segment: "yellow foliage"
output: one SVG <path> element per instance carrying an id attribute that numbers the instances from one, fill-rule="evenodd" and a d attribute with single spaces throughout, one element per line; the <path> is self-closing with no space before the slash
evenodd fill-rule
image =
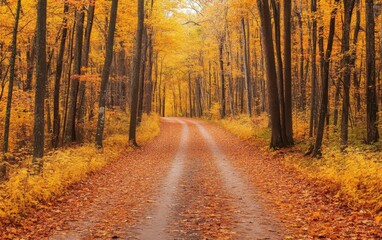
<path id="1" fill-rule="evenodd" d="M 160 119 L 159 115 L 156 114 L 146 115 L 147 114 L 143 115 L 142 122 L 138 128 L 137 140 L 139 143 L 143 143 L 151 141 L 154 137 L 158 135 L 160 131 L 159 121 Z"/>
<path id="2" fill-rule="evenodd" d="M 312 159 L 308 161 L 301 161 L 301 158 L 293 155 L 286 156 L 286 163 L 292 166 L 304 174 L 309 176 L 310 178 L 332 183 L 333 189 L 337 191 L 337 196 L 347 200 L 349 204 L 374 208 L 382 203 L 382 184 L 382 165 L 379 159 L 381 159 L 382 155 L 381 153 L 374 154 L 363 152 L 356 148 L 349 147 L 346 153 L 342 153 L 338 150 L 331 149 L 327 149 L 321 159 Z"/>
<path id="3" fill-rule="evenodd" d="M 259 117 L 252 119 L 246 115 L 241 115 L 237 117 L 226 118 L 221 120 L 217 121 L 218 124 L 222 126 L 230 132 L 240 138 L 244 140 L 252 139 L 256 138 L 263 139 L 269 136 L 269 131 L 267 127 L 268 123 L 268 117 L 264 114 Z"/>
<path id="4" fill-rule="evenodd" d="M 325 146 L 325 151 L 321 159 L 316 159 L 302 158 L 300 154 L 285 154 L 285 164 L 294 168 L 304 175 L 313 180 L 325 183 L 327 187 L 342 199 L 347 201 L 348 204 L 359 207 L 364 207 L 369 209 L 375 213 L 381 214 L 382 204 L 382 153 L 379 151 L 366 150 L 361 146 L 348 148 L 346 153 L 342 153 L 337 145 L 331 143 Z M 217 123 L 243 140 L 256 139 L 264 142 L 264 146 L 269 141 L 268 118 L 266 115 L 252 119 L 243 115 L 237 118 L 229 118 L 217 121 Z M 308 125 L 303 117 L 297 116 L 295 131 L 296 140 L 303 138 L 306 134 Z M 296 146 L 303 150 L 305 146 L 301 145 Z M 380 216 L 377 221 L 380 221 Z"/>
<path id="5" fill-rule="evenodd" d="M 117 132 L 121 129 L 120 124 L 113 123 L 106 129 L 110 128 L 113 130 L 107 130 L 115 134 L 110 135 L 105 139 L 103 151 L 99 151 L 94 147 L 94 143 L 88 143 L 78 147 L 65 149 L 54 152 L 44 158 L 44 162 L 42 174 L 38 175 L 30 175 L 31 164 L 26 164 L 26 166 L 11 172 L 9 180 L 0 185 L 0 217 L 8 217 L 17 218 L 19 214 L 42 201 L 47 201 L 53 197 L 59 195 L 66 188 L 70 185 L 83 179 L 91 172 L 101 169 L 109 161 L 116 158 L 124 151 L 129 151 L 127 135 L 125 131 Z M 143 116 L 143 120 L 138 130 L 139 142 L 142 144 L 153 139 L 160 132 L 159 123 L 159 118 L 157 115 Z M 125 121 L 124 129 L 128 129 L 128 125 Z M 31 159 L 26 161 L 30 163 Z"/>

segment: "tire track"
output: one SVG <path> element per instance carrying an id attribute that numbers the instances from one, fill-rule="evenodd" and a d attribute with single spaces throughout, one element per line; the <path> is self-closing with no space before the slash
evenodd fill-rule
<path id="1" fill-rule="evenodd" d="M 278 226 L 275 224 L 275 220 L 271 219 L 269 215 L 265 213 L 260 204 L 252 195 L 252 190 L 236 172 L 229 161 L 227 157 L 221 150 L 209 132 L 200 124 L 194 121 L 189 121 L 197 126 L 215 160 L 215 163 L 218 169 L 228 192 L 233 196 L 235 200 L 233 203 L 237 209 L 238 223 L 238 232 L 240 236 L 240 239 L 281 239 L 281 233 Z"/>
<path id="2" fill-rule="evenodd" d="M 157 205 L 152 213 L 145 219 L 149 220 L 143 225 L 139 227 L 138 233 L 139 239 L 170 239 L 170 236 L 166 228 L 167 228 L 171 215 L 171 211 L 175 203 L 174 197 L 177 190 L 179 184 L 179 180 L 183 174 L 184 166 L 184 162 L 186 157 L 188 144 L 189 140 L 189 129 L 187 124 L 183 121 L 177 119 L 173 119 L 182 125 L 182 128 L 180 144 L 176 154 L 174 158 L 173 163 L 166 178 L 164 180 L 161 189 L 160 196 Z M 167 119 L 168 122 L 172 120 Z"/>

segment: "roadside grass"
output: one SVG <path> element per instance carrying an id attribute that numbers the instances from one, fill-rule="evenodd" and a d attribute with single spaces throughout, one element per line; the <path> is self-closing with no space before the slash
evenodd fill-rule
<path id="1" fill-rule="evenodd" d="M 104 147 L 101 151 L 96 149 L 94 143 L 84 143 L 83 145 L 70 147 L 50 152 L 43 160 L 43 167 L 41 175 L 31 175 L 31 156 L 23 161 L 21 165 L 16 167 L 10 171 L 8 180 L 0 184 L 0 218 L 8 218 L 16 221 L 26 211 L 42 202 L 46 202 L 59 195 L 70 185 L 84 179 L 92 172 L 99 170 L 112 160 L 118 158 L 123 152 L 132 150 L 128 145 L 128 114 L 120 112 L 109 112 L 106 121 Z M 158 135 L 160 130 L 159 123 L 159 116 L 154 114 L 149 116 L 144 116 L 142 122 L 137 131 L 138 141 L 141 144 L 146 143 Z"/>
<path id="2" fill-rule="evenodd" d="M 314 181 L 322 186 L 334 196 L 350 207 L 364 210 L 369 212 L 374 215 L 377 222 L 381 222 L 382 216 L 382 143 L 378 143 L 373 145 L 367 145 L 363 143 L 363 136 L 365 136 L 365 131 L 364 127 L 359 126 L 349 129 L 349 146 L 344 153 L 340 151 L 340 142 L 339 131 L 331 127 L 329 130 L 330 134 L 326 133 L 324 138 L 323 154 L 320 159 L 316 159 L 303 156 L 309 145 L 312 139 L 309 139 L 309 119 L 302 115 L 294 116 L 294 129 L 296 146 L 289 149 L 284 149 L 277 151 L 272 151 L 267 147 L 270 137 L 270 131 L 268 128 L 268 118 L 265 114 L 258 117 L 251 118 L 242 115 L 234 118 L 230 117 L 223 120 L 212 120 L 216 123 L 243 140 L 247 140 L 258 145 L 263 150 L 271 154 L 282 156 L 284 162 L 286 166 L 294 168 L 304 176 Z"/>

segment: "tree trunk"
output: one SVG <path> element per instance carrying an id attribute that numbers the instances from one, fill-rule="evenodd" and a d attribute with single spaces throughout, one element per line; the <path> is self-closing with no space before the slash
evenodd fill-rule
<path id="1" fill-rule="evenodd" d="M 83 35 L 84 12 L 80 9 L 76 9 L 76 27 L 75 32 L 76 30 L 75 44 L 74 59 L 73 74 L 71 78 L 70 101 L 68 115 L 66 133 L 66 143 L 75 142 L 76 140 L 76 125 L 77 103 L 79 86 L 79 82 L 81 73 L 81 59 L 82 55 Z"/>
<path id="2" fill-rule="evenodd" d="M 274 22 L 275 28 L 274 27 L 275 35 L 275 41 L 276 47 L 275 45 L 276 55 L 277 65 L 276 65 L 278 85 L 278 93 L 280 109 L 280 115 L 281 133 L 282 141 L 286 143 L 287 142 L 286 129 L 285 108 L 284 85 L 283 62 L 282 57 L 281 44 L 280 21 L 280 2 L 275 3 L 277 2 L 275 0 L 271 0 L 273 12 L 274 19 L 275 23 Z"/>
<path id="3" fill-rule="evenodd" d="M 322 78 L 321 102 L 320 107 L 318 126 L 317 131 L 315 145 L 313 151 L 313 157 L 316 157 L 321 154 L 321 150 L 324 131 L 326 117 L 327 117 L 328 106 L 329 78 L 329 67 L 331 59 L 330 59 L 332 51 L 333 44 L 335 31 L 335 25 L 337 9 L 337 5 L 331 12 L 330 26 L 328 38 L 326 52 L 324 56 L 324 49 L 323 44 L 324 38 L 323 31 L 323 27 L 320 27 L 320 35 L 319 41 L 322 70 L 321 78 Z M 336 4 L 340 0 L 335 0 Z"/>
<path id="4" fill-rule="evenodd" d="M 247 36 L 245 22 L 244 18 L 242 18 L 241 21 L 243 37 L 243 55 L 244 59 L 243 60 L 244 64 L 245 82 L 247 97 L 247 113 L 251 118 L 252 114 L 252 93 L 251 89 L 252 89 L 251 85 L 251 81 L 250 62 L 248 56 L 248 49 Z"/>
<path id="5" fill-rule="evenodd" d="M 148 41 L 148 37 L 147 28 L 148 27 L 144 26 L 143 40 L 142 59 L 140 74 L 139 91 L 138 111 L 138 118 L 137 120 L 139 125 L 141 123 L 142 119 L 144 100 L 145 89 L 146 69 L 147 59 Z"/>
<path id="6" fill-rule="evenodd" d="M 144 25 L 144 0 L 138 0 L 138 15 L 136 45 L 136 49 L 134 62 L 134 66 L 132 84 L 131 103 L 130 116 L 129 139 L 129 144 L 134 146 L 138 146 L 136 139 L 137 117 L 139 90 L 139 83 L 141 66 L 142 54 L 142 45 Z"/>
<path id="7" fill-rule="evenodd" d="M 258 0 L 257 2 L 260 15 L 261 22 L 262 40 L 264 51 L 264 56 L 266 64 L 267 83 L 268 91 L 268 95 L 270 115 L 271 127 L 272 134 L 270 146 L 272 148 L 278 148 L 286 146 L 284 140 L 283 142 L 282 133 L 280 115 L 280 107 L 279 102 L 277 81 L 276 68 L 274 53 L 272 32 L 271 19 L 268 0 Z"/>
<path id="8" fill-rule="evenodd" d="M 87 13 L 87 17 L 86 30 L 85 29 L 83 48 L 81 59 L 81 75 L 86 75 L 88 66 L 90 49 L 91 32 L 92 32 L 94 18 L 95 6 L 95 0 L 91 0 L 88 7 Z M 76 137 L 78 142 L 83 142 L 84 128 L 83 130 L 85 117 L 86 107 L 86 79 L 80 82 L 78 96 L 78 112 L 77 117 L 78 125 L 78 129 L 76 133 L 77 135 Z"/>
<path id="9" fill-rule="evenodd" d="M 15 19 L 12 38 L 11 58 L 10 61 L 10 72 L 8 96 L 6 108 L 6 113 L 4 131 L 3 151 L 4 153 L 8 152 L 9 148 L 9 132 L 10 126 L 11 110 L 12 104 L 13 88 L 15 76 L 16 54 L 17 56 L 17 42 L 18 32 L 19 22 L 21 7 L 21 0 L 18 0 L 17 3 Z M 4 166 L 1 166 L 0 172 L 1 170 L 3 177 L 5 173 L 5 169 Z"/>
<path id="10" fill-rule="evenodd" d="M 32 89 L 32 84 L 34 68 L 35 59 L 36 49 L 36 40 L 35 36 L 33 36 L 31 41 L 30 42 L 30 48 L 27 53 L 27 75 L 26 82 L 24 87 L 24 91 L 31 91 Z"/>
<path id="11" fill-rule="evenodd" d="M 35 99 L 34 122 L 34 129 L 33 133 L 34 137 L 33 148 L 33 163 L 39 165 L 38 173 L 40 171 L 42 166 L 39 163 L 39 159 L 43 158 L 44 152 L 44 108 L 45 92 L 47 77 L 46 49 L 46 29 L 47 7 L 47 0 L 38 0 L 37 8 L 36 47 L 36 86 Z"/>
<path id="12" fill-rule="evenodd" d="M 96 138 L 96 146 L 101 149 L 103 146 L 102 141 L 103 143 L 103 135 L 105 120 L 105 114 L 106 108 L 105 110 L 107 91 L 107 87 L 109 79 L 110 72 L 110 68 L 112 63 L 113 54 L 114 36 L 115 33 L 117 16 L 118 0 L 113 0 L 112 3 L 110 17 L 110 21 L 109 25 L 107 42 L 106 47 L 106 56 L 103 69 L 100 93 L 99 106 L 98 120 Z"/>
<path id="13" fill-rule="evenodd" d="M 344 8 L 344 21 L 342 27 L 342 45 L 341 50 L 343 55 L 342 64 L 343 69 L 344 67 L 343 76 L 343 101 L 342 108 L 341 131 L 341 149 L 343 150 L 347 147 L 348 143 L 348 126 L 349 118 L 350 96 L 351 72 L 352 70 L 350 66 L 351 62 L 350 43 L 350 29 L 352 14 L 354 8 L 355 0 L 343 0 Z"/>
<path id="14" fill-rule="evenodd" d="M 284 0 L 284 96 L 285 112 L 284 119 L 285 125 L 286 141 L 288 145 L 294 145 L 293 135 L 292 112 L 292 64 L 291 53 L 292 49 L 291 44 L 291 0 Z"/>
<path id="15" fill-rule="evenodd" d="M 356 103 L 355 108 L 355 115 L 357 116 L 358 112 L 362 111 L 361 110 L 361 105 L 360 86 L 360 82 L 358 78 L 358 71 L 355 66 L 357 54 L 357 49 L 358 37 L 360 29 L 361 16 L 360 5 L 360 0 L 356 0 L 356 5 L 357 9 L 356 14 L 356 25 L 354 30 L 353 43 L 355 49 L 352 53 L 351 67 L 355 68 L 354 69 L 353 74 L 353 81 L 355 90 L 354 94 L 354 98 Z"/>
<path id="16" fill-rule="evenodd" d="M 310 118 L 309 137 L 313 137 L 315 133 L 317 117 L 317 94 L 318 90 L 317 83 L 317 63 L 316 65 L 317 57 L 317 21 L 315 15 L 317 11 L 317 5 L 316 0 L 311 0 L 311 11 L 313 16 L 312 25 L 312 41 L 311 62 L 312 66 L 311 81 L 312 88 L 311 93 L 311 99 Z"/>
<path id="17" fill-rule="evenodd" d="M 220 115 L 222 119 L 225 118 L 226 114 L 226 107 L 225 88 L 225 80 L 224 61 L 223 57 L 224 39 L 224 35 L 223 35 L 220 40 L 219 45 L 219 60 L 220 72 L 221 90 L 221 104 Z"/>
<path id="18" fill-rule="evenodd" d="M 67 16 L 69 8 L 68 2 L 66 1 L 65 0 L 64 6 L 64 10 L 63 29 L 61 39 L 60 47 L 58 55 L 56 68 L 55 79 L 54 100 L 54 104 L 53 131 L 52 144 L 53 148 L 57 148 L 59 144 L 60 126 L 60 107 L 59 109 L 60 101 L 60 87 L 61 87 L 60 83 L 62 74 L 65 49 L 66 40 L 67 36 L 68 29 L 67 22 Z"/>
<path id="19" fill-rule="evenodd" d="M 193 117 L 192 100 L 192 94 L 191 77 L 191 70 L 189 70 L 188 73 L 188 92 L 189 108 L 189 117 L 191 118 Z"/>
<path id="20" fill-rule="evenodd" d="M 147 82 L 146 86 L 144 104 L 145 112 L 147 115 L 151 113 L 152 109 L 152 107 L 153 85 L 152 77 L 153 71 L 153 46 L 152 33 L 150 33 L 148 37 L 148 61 L 147 78 Z"/>
<path id="21" fill-rule="evenodd" d="M 367 138 L 366 140 L 369 144 L 377 142 L 379 139 L 378 124 L 378 106 L 376 88 L 376 80 L 375 57 L 375 35 L 374 8 L 374 0 L 366 0 L 366 63 L 366 86 L 367 116 Z"/>
<path id="22" fill-rule="evenodd" d="M 306 108 L 307 101 L 306 98 L 306 80 L 304 76 L 304 66 L 305 68 L 304 59 L 304 44 L 303 25 L 302 14 L 303 8 L 302 1 L 300 1 L 300 6 L 298 10 L 296 5 L 296 14 L 298 19 L 299 33 L 300 53 L 300 64 L 299 68 L 300 88 L 300 101 L 299 106 L 302 111 L 305 112 Z"/>

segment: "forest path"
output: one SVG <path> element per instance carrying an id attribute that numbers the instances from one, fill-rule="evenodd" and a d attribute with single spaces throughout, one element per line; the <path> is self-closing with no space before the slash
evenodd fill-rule
<path id="1" fill-rule="evenodd" d="M 183 126 L 183 130 L 181 134 L 181 143 L 170 170 L 161 186 L 154 210 L 148 213 L 144 222 L 131 231 L 127 238 L 142 239 L 209 239 L 213 238 L 236 239 L 281 239 L 281 232 L 276 219 L 272 218 L 262 207 L 254 192 L 245 182 L 240 175 L 232 166 L 229 159 L 214 140 L 213 136 L 208 131 L 208 126 L 204 126 L 203 122 L 187 119 L 168 118 L 168 121 L 180 122 Z M 230 145 L 223 148 L 235 148 Z"/>
<path id="2" fill-rule="evenodd" d="M 50 205 L 37 210 L 32 217 L 25 220 L 19 228 L 19 235 L 26 239 L 50 239 L 54 240 L 95 239 L 239 239 L 281 239 L 281 234 L 286 234 L 282 229 L 279 219 L 270 213 L 264 201 L 231 162 L 237 152 L 241 150 L 236 141 L 218 142 L 223 138 L 227 140 L 233 137 L 221 128 L 201 121 L 177 118 L 162 118 L 161 123 L 161 133 L 155 140 L 140 149 L 126 154 L 87 179 L 71 187 L 66 194 Z M 247 152 L 247 158 L 251 157 L 252 152 Z"/>

